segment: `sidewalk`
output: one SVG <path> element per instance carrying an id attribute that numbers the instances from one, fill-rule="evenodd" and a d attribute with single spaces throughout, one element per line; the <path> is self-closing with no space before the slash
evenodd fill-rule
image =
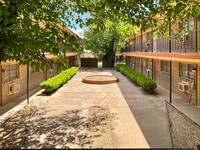
<path id="1" fill-rule="evenodd" d="M 25 94 L 21 96 L 15 100 L 1 107 L 0 108 L 0 125 L 6 121 L 8 119 L 14 115 L 19 111 L 25 107 L 28 103 L 27 102 L 27 95 Z M 35 96 L 42 92 L 43 90 L 42 91 L 40 87 L 37 87 L 30 91 L 29 96 L 29 102 L 31 102 L 35 99 L 40 97 Z"/>
<path id="2" fill-rule="evenodd" d="M 1 141 L 0 145 L 4 148 L 14 147 L 19 148 L 168 148 L 172 147 L 167 114 L 165 101 L 166 100 L 159 95 L 153 95 L 144 91 L 120 73 L 112 69 L 80 69 L 78 73 L 66 84 L 50 96 L 39 96 L 36 94 L 30 98 L 31 102 L 26 109 L 24 109 L 15 115 L 4 124 L 0 128 L 1 133 L 0 137 Z M 113 75 L 119 78 L 119 83 L 101 85 L 91 84 L 86 84 L 81 82 L 83 77 L 96 74 Z M 13 108 L 12 113 L 21 109 L 26 105 L 26 101 Z M 7 120 L 9 111 L 1 115 L 1 119 L 5 117 Z"/>
<path id="3" fill-rule="evenodd" d="M 199 126 L 200 124 L 200 107 L 193 105 L 194 104 L 189 105 L 189 101 L 183 101 L 181 97 L 173 93 L 172 94 L 172 102 L 171 104 L 181 112 L 189 118 L 194 122 L 198 124 Z M 165 98 L 165 100 L 169 102 L 169 90 L 166 89 L 158 85 L 157 89 L 156 90 L 157 94 L 158 94 Z"/>

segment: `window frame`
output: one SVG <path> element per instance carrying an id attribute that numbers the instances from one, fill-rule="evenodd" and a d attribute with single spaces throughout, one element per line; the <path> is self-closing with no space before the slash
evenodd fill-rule
<path id="1" fill-rule="evenodd" d="M 193 72 L 192 71 L 195 66 L 194 64 L 182 63 L 180 61 L 179 66 L 179 77 L 184 78 L 190 80 L 194 80 L 195 76 L 195 73 Z M 181 66 L 185 65 L 186 71 L 185 71 L 186 73 L 185 76 L 182 69 L 184 68 Z M 194 74 L 192 75 L 193 77 L 192 79 L 190 73 Z"/>
<path id="2" fill-rule="evenodd" d="M 169 72 L 169 61 L 161 60 L 160 63 L 160 68 L 161 72 L 166 73 L 168 74 Z M 163 65 L 164 63 L 164 67 Z M 163 68 L 164 68 L 164 69 L 163 70 Z"/>
<path id="3" fill-rule="evenodd" d="M 2 67 L 5 71 L 5 72 L 2 77 L 3 79 L 3 81 L 4 83 L 12 81 L 18 78 L 19 78 L 19 64 L 17 63 L 14 63 L 10 64 L 3 64 Z M 16 68 L 15 70 L 12 68 L 14 64 L 15 65 L 16 65 L 15 69 Z M 8 69 L 4 66 L 8 66 L 9 69 Z M 11 73 L 16 72 L 14 75 L 13 77 L 13 74 Z M 5 76 L 7 76 L 9 77 L 5 79 Z"/>

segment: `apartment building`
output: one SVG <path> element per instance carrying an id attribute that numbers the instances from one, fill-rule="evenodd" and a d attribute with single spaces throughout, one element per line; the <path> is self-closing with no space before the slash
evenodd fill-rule
<path id="1" fill-rule="evenodd" d="M 29 67 L 25 65 L 20 65 L 18 62 L 14 61 L 7 61 L 5 62 L 0 62 L 0 106 L 2 106 L 14 100 L 24 94 L 28 91 L 38 87 L 41 82 L 58 74 L 62 70 L 59 70 L 54 64 L 52 68 L 46 67 L 41 71 L 39 71 L 34 67 Z M 66 53 L 66 58 L 65 62 L 68 68 L 69 68 L 73 66 L 79 66 L 80 60 L 79 53 L 77 53 L 75 49 L 70 49 L 68 50 L 71 51 Z M 68 32 L 69 34 L 74 36 L 76 40 L 78 43 L 81 39 L 78 35 L 71 30 L 60 23 L 59 23 L 57 24 L 56 24 L 59 30 Z M 47 59 L 51 59 L 55 62 L 59 61 L 58 58 L 50 54 L 46 53 L 45 56 Z M 41 28 L 45 28 L 45 26 L 44 22 L 39 22 L 40 29 Z M 58 45 L 61 47 L 62 49 L 62 45 Z M 62 33 L 60 33 L 61 35 L 62 37 Z"/>
<path id="2" fill-rule="evenodd" d="M 170 39 L 154 37 L 152 31 L 148 30 L 135 35 L 128 43 L 124 55 L 126 60 L 126 64 L 133 68 L 137 70 L 141 73 L 151 78 L 157 82 L 161 86 L 167 89 L 172 93 L 179 95 L 184 101 L 191 101 L 192 104 L 200 106 L 200 22 L 194 19 L 190 19 L 189 21 L 183 23 L 182 27 L 184 27 L 183 33 L 181 37 L 177 39 L 172 34 Z M 175 32 L 180 26 L 176 24 L 172 24 L 171 27 Z M 189 33 L 185 32 L 184 34 L 184 30 L 190 30 L 193 31 Z"/>
<path id="3" fill-rule="evenodd" d="M 32 90 L 37 87 L 38 87 L 41 82 L 58 74 L 61 72 L 54 64 L 52 68 L 45 67 L 42 71 L 38 71 L 35 67 L 27 67 L 27 65 L 20 65 L 18 62 L 14 61 L 9 61 L 5 62 L 1 62 L 0 67 L 0 78 L 2 85 L 1 83 L 0 94 L 0 103 L 2 107 L 4 105 L 27 93 L 27 90 Z M 68 67 L 77 66 L 79 66 L 79 54 L 76 52 L 69 52 L 71 53 L 66 53 L 67 62 Z M 51 54 L 45 54 L 45 55 L 48 59 L 52 59 L 55 62 L 59 60 Z"/>

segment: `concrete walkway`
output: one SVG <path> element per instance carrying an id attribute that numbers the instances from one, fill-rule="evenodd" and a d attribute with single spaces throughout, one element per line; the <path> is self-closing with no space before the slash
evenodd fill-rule
<path id="1" fill-rule="evenodd" d="M 167 114 L 165 100 L 161 96 L 149 94 L 136 85 L 131 82 L 123 75 L 113 69 L 80 69 L 78 73 L 66 84 L 50 96 L 41 96 L 37 94 L 31 97 L 31 103 L 24 109 L 14 116 L 1 126 L 0 131 L 0 148 L 61 148 L 79 148 L 83 147 L 88 148 L 154 148 L 168 148 L 172 147 Z M 119 78 L 119 82 L 117 83 L 100 85 L 92 84 L 86 84 L 81 82 L 82 78 L 88 75 L 95 75 L 93 74 L 113 75 Z M 98 117 L 99 114 L 101 119 L 99 124 Z M 91 124 L 91 121 L 96 122 L 96 124 Z M 76 142 L 76 141 L 83 142 L 82 144 Z M 94 119 L 94 114 L 97 119 Z M 90 141 L 85 140 L 90 138 Z"/>

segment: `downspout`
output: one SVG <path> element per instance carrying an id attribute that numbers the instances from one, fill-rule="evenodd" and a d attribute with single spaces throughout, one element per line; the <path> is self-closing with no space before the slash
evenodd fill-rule
<path id="1" fill-rule="evenodd" d="M 58 74 L 59 73 L 58 68 L 56 65 L 57 73 Z M 57 65 L 58 63 L 58 58 L 57 60 Z"/>
<path id="2" fill-rule="evenodd" d="M 3 81 L 2 76 L 2 69 L 1 60 L 0 63 L 0 77 L 1 75 L 0 80 L 0 106 L 4 105 L 3 104 L 2 99 L 2 79 Z"/>
<path id="3" fill-rule="evenodd" d="M 152 81 L 154 78 L 154 59 L 152 58 L 151 62 L 152 60 Z M 153 32 L 151 32 L 151 51 L 153 54 Z"/>
<path id="4" fill-rule="evenodd" d="M 134 33 L 134 52 L 136 52 L 136 38 Z"/>
<path id="5" fill-rule="evenodd" d="M 142 43 L 143 39 L 142 30 L 141 28 L 141 49 L 140 50 L 142 54 L 142 47 L 143 49 Z M 143 60 L 141 56 L 141 74 L 143 74 Z"/>
<path id="6" fill-rule="evenodd" d="M 27 103 L 29 103 L 29 64 L 27 64 Z"/>
<path id="7" fill-rule="evenodd" d="M 172 63 L 170 59 L 170 103 L 172 103 Z M 171 44 L 171 22 L 169 17 L 169 52 L 170 54 L 172 49 Z"/>
<path id="8" fill-rule="evenodd" d="M 196 95 L 196 105 L 198 105 L 198 91 L 199 91 L 197 86 L 198 82 L 198 78 L 197 71 L 198 73 L 197 69 L 199 69 L 197 64 L 196 63 L 196 68 L 195 75 L 196 79 L 195 77 L 196 82 L 197 83 L 193 85 L 197 85 L 195 87 L 196 89 L 196 93 L 195 91 Z M 199 49 L 198 44 L 198 23 L 197 18 L 195 22 L 196 24 L 196 53 L 198 53 L 198 47 Z"/>

